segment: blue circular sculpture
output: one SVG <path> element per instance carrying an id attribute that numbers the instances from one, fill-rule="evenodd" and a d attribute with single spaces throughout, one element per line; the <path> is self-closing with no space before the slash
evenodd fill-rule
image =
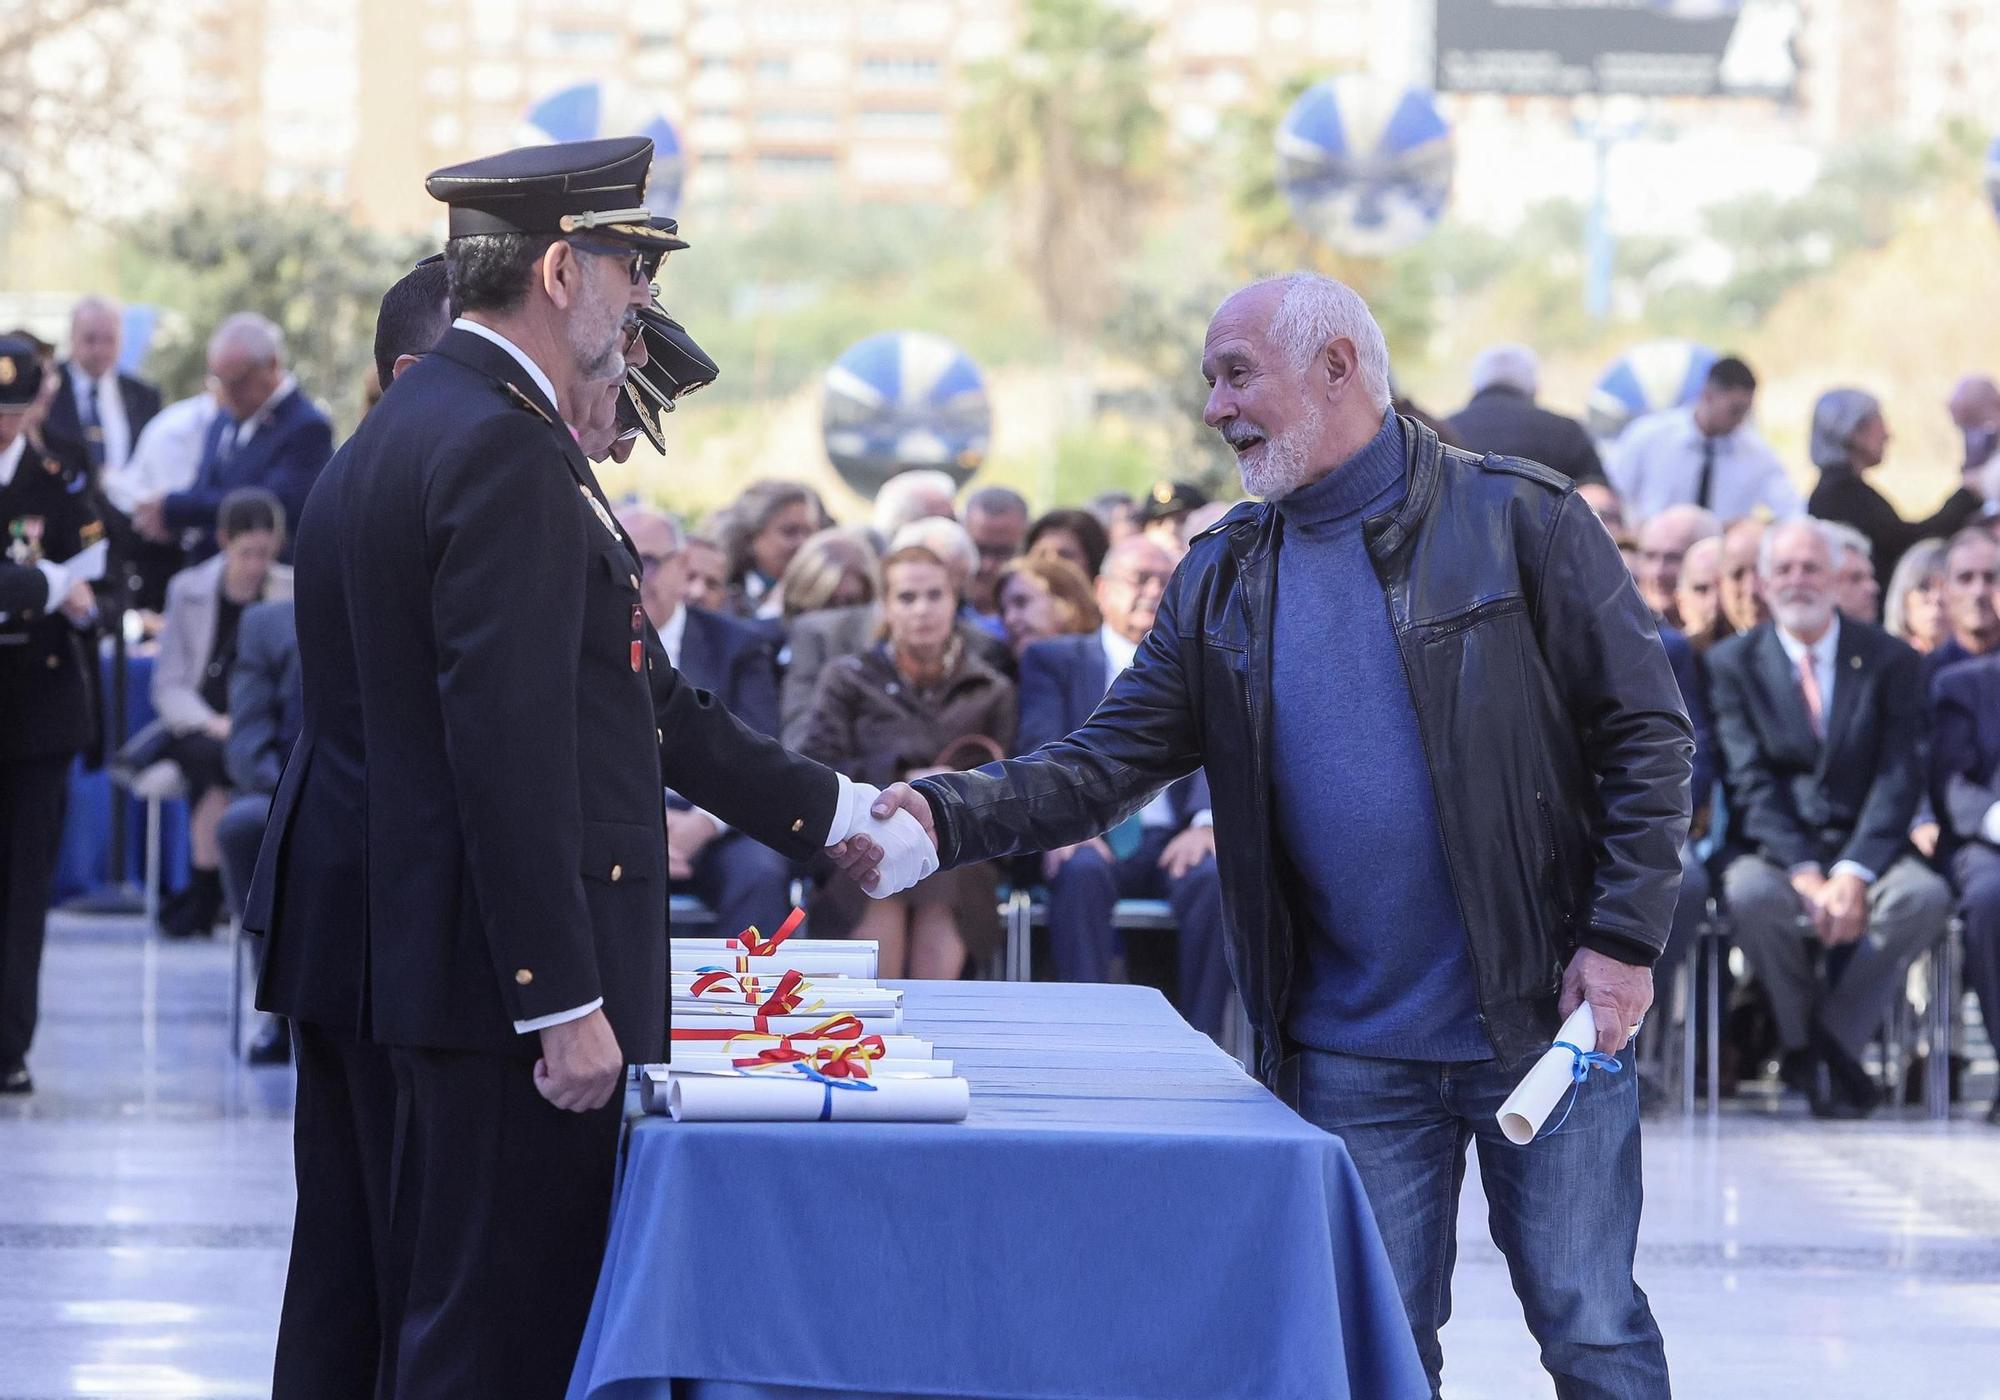
<path id="1" fill-rule="evenodd" d="M 1437 223 L 1448 203 L 1454 159 L 1450 128 L 1430 91 L 1414 87 L 1399 89 L 1357 75 L 1321 81 L 1305 91 L 1287 112 L 1276 133 L 1277 181 L 1298 223 L 1315 239 L 1341 252 L 1378 258 L 1423 239 Z"/>
<path id="2" fill-rule="evenodd" d="M 863 496 L 872 496 L 892 476 L 915 467 L 946 470 L 962 483 L 978 469 L 987 454 L 991 424 L 990 405 L 983 376 L 968 355 L 945 337 L 922 331 L 895 331 L 873 335 L 848 348 L 828 371 L 823 384 L 823 437 L 829 458 L 842 479 Z"/>
<path id="3" fill-rule="evenodd" d="M 680 201 L 685 173 L 685 154 L 677 130 L 662 113 L 645 111 L 641 103 L 623 100 L 602 82 L 593 81 L 563 88 L 536 103 L 525 117 L 531 137 L 556 143 L 630 134 L 650 138 L 654 144 L 654 160 L 648 177 L 646 205 L 656 216 L 673 217 Z"/>
<path id="4" fill-rule="evenodd" d="M 1688 340 L 1670 339 L 1638 343 L 1612 363 L 1602 372 L 1586 402 L 1586 420 L 1595 437 L 1606 441 L 1616 438 L 1631 421 L 1650 413 L 1690 403 L 1701 390 L 1709 370 L 1719 356 L 1714 350 Z"/>

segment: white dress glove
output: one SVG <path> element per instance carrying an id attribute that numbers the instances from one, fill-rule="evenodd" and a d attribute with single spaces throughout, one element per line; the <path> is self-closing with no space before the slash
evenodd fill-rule
<path id="1" fill-rule="evenodd" d="M 874 898 L 884 898 L 906 890 L 938 870 L 939 862 L 935 847 L 913 815 L 899 808 L 887 821 L 873 816 L 871 810 L 882 791 L 873 785 L 851 782 L 843 777 L 835 817 L 825 844 L 832 847 L 856 834 L 865 835 L 884 851 L 875 886 L 864 891 Z"/>

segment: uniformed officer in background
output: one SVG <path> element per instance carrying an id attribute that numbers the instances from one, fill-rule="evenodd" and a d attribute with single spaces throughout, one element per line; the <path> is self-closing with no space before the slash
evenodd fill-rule
<path id="1" fill-rule="evenodd" d="M 90 505 L 88 474 L 38 450 L 25 428 L 43 386 L 44 368 L 38 347 L 24 337 L 0 337 L 0 1093 L 26 1094 L 34 1087 L 25 1062 L 36 1024 L 39 970 L 71 761 L 91 745 L 94 710 L 89 672 L 95 606 L 89 580 L 103 574 L 102 527 Z"/>
<path id="2" fill-rule="evenodd" d="M 301 829 L 323 759 L 310 722 L 317 689 L 336 701 L 327 717 L 362 768 L 357 1033 L 386 1048 L 395 1084 L 396 1145 L 387 1246 L 393 1278 L 379 1394 L 428 1397 L 562 1395 L 589 1306 L 606 1231 L 626 1061 L 660 1060 L 666 1051 L 667 872 L 662 792 L 667 783 L 755 838 L 799 859 L 826 848 L 873 893 L 894 893 L 936 865 L 915 820 L 891 829 L 868 814 L 875 794 L 743 727 L 673 671 L 639 601 L 639 565 L 571 431 L 624 373 L 658 256 L 685 245 L 642 207 L 652 143 L 636 138 L 528 148 L 434 173 L 427 188 L 451 207 L 447 262 L 457 322 L 431 353 L 396 380 L 319 479 L 300 520 L 296 580 L 308 727 L 275 798 L 257 877 L 281 911 L 292 866 L 311 857 Z M 301 1055 L 300 1100 L 323 1088 Z M 292 932 L 280 916 L 270 930 L 273 961 Z"/>

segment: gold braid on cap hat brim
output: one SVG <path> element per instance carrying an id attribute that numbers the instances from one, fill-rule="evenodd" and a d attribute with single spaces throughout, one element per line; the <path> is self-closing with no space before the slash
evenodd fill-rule
<path id="1" fill-rule="evenodd" d="M 642 208 L 563 215 L 558 224 L 560 231 L 566 234 L 600 229 L 623 237 L 681 245 L 682 241 L 674 233 L 653 227 L 650 222 L 653 216 L 649 210 Z"/>

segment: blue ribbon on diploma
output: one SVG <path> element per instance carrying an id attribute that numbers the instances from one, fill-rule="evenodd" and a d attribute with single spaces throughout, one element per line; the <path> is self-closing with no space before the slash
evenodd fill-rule
<path id="1" fill-rule="evenodd" d="M 822 1073 L 808 1061 L 797 1062 L 796 1068 L 806 1077 L 821 1084 L 823 1092 L 823 1103 L 817 1121 L 831 1121 L 834 1090 L 873 1092 L 879 1087 L 874 1083 L 858 1079 L 834 1079 Z"/>
<path id="2" fill-rule="evenodd" d="M 1567 1041 L 1556 1041 L 1553 1048 L 1568 1050 L 1573 1056 L 1572 1071 L 1573 1086 L 1562 1116 L 1554 1126 L 1539 1136 L 1544 1137 L 1552 1135 L 1559 1131 L 1573 1110 L 1582 1086 L 1592 1068 L 1602 1069 L 1611 1074 L 1622 1073 L 1622 1065 L 1615 1056 L 1593 1050 L 1586 1051 Z"/>

